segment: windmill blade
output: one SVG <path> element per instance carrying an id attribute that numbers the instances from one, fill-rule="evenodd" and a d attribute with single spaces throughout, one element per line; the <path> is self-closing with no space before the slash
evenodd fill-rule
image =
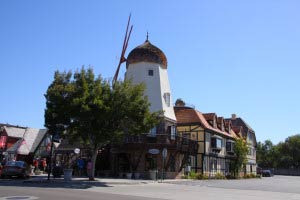
<path id="1" fill-rule="evenodd" d="M 124 50 L 124 54 L 125 54 L 125 52 L 127 48 L 130 37 L 133 27 L 133 25 L 132 25 L 129 32 L 127 40 L 125 46 Z M 124 56 L 124 55 L 123 55 L 123 56 Z"/>
<path id="2" fill-rule="evenodd" d="M 120 68 L 122 63 L 126 61 L 125 56 L 124 57 L 125 53 L 125 52 L 127 48 L 129 40 L 133 27 L 132 25 L 131 25 L 129 33 L 128 32 L 129 27 L 131 18 L 131 13 L 129 16 L 127 25 L 124 39 L 120 58 L 117 68 L 117 69 L 114 76 L 113 81 L 113 86 L 114 88 L 115 83 L 117 80 Z"/>

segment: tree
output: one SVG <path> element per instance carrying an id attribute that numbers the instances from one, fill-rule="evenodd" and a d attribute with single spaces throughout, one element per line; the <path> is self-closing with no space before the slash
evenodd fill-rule
<path id="1" fill-rule="evenodd" d="M 278 164 L 278 147 L 275 145 L 273 145 L 272 141 L 268 140 L 267 139 L 264 143 L 258 142 L 257 149 L 257 162 L 260 167 L 265 168 L 275 168 Z"/>
<path id="2" fill-rule="evenodd" d="M 119 81 L 115 83 L 113 89 L 109 81 L 104 79 L 100 76 L 96 78 L 91 68 L 86 70 L 83 68 L 79 71 L 75 72 L 73 76 L 71 72 L 65 73 L 55 72 L 54 80 L 48 89 L 45 95 L 46 99 L 45 122 L 45 126 L 53 133 L 57 131 L 57 124 L 62 124 L 64 128 L 64 133 L 68 139 L 78 141 L 90 147 L 92 154 L 92 172 L 90 176 L 90 180 L 94 180 L 95 163 L 99 149 L 110 143 L 120 142 L 125 135 L 136 135 L 148 132 L 152 128 L 160 122 L 160 112 L 150 113 L 149 108 L 149 103 L 147 99 L 144 95 L 144 84 L 133 85 L 128 81 L 123 82 Z"/>
<path id="3" fill-rule="evenodd" d="M 278 147 L 278 151 L 280 154 L 280 156 L 278 156 L 279 160 L 279 166 L 277 167 L 284 168 L 300 168 L 300 134 L 299 134 L 288 137 L 285 141 L 286 142 L 282 142 L 277 145 Z"/>
<path id="4" fill-rule="evenodd" d="M 231 170 L 236 178 L 237 177 L 238 177 L 243 166 L 245 166 L 247 162 L 247 158 L 248 148 L 246 140 L 242 138 L 237 138 L 239 139 L 236 139 L 234 147 L 235 158 L 231 163 Z"/>

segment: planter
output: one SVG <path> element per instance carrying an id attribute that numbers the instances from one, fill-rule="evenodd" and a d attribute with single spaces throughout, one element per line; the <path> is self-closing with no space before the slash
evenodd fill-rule
<path id="1" fill-rule="evenodd" d="M 73 169 L 64 169 L 64 180 L 67 181 L 71 181 L 72 179 L 72 175 Z"/>
<path id="2" fill-rule="evenodd" d="M 126 175 L 127 179 L 131 179 L 132 177 L 132 173 L 126 173 Z"/>
<path id="3" fill-rule="evenodd" d="M 149 170 L 149 178 L 152 180 L 157 180 L 157 176 L 158 172 L 157 170 Z"/>

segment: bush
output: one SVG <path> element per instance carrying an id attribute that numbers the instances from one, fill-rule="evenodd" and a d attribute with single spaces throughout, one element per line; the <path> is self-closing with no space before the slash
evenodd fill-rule
<path id="1" fill-rule="evenodd" d="M 207 180 L 208 178 L 209 177 L 201 173 L 199 173 L 196 175 L 196 179 L 199 180 Z"/>
<path id="2" fill-rule="evenodd" d="M 217 173 L 214 178 L 217 179 L 226 179 L 226 178 L 223 174 L 219 173 Z"/>
<path id="3" fill-rule="evenodd" d="M 229 174 L 225 176 L 227 180 L 228 179 L 238 179 L 238 178 L 230 174 Z"/>

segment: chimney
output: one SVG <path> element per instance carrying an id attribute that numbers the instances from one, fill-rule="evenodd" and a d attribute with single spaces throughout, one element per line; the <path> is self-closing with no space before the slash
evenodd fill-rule
<path id="1" fill-rule="evenodd" d="M 232 114 L 232 120 L 235 120 L 237 116 L 235 115 L 237 114 Z"/>
<path id="2" fill-rule="evenodd" d="M 175 106 L 180 107 L 184 107 L 185 106 L 185 102 L 181 99 L 177 99 L 175 103 Z"/>

